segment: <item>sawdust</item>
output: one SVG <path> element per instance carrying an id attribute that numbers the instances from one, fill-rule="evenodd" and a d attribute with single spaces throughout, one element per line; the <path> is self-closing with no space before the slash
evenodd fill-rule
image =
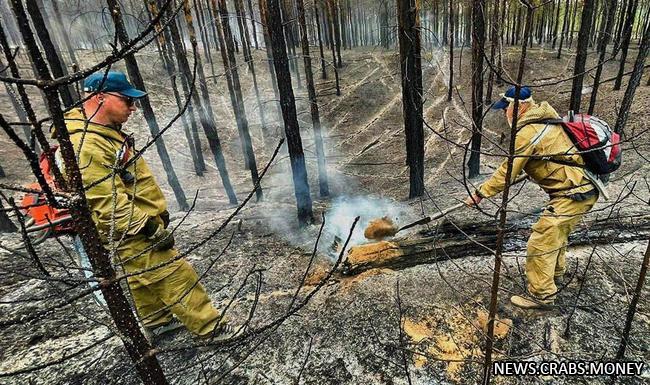
<path id="1" fill-rule="evenodd" d="M 310 271 L 307 276 L 304 285 L 307 286 L 315 286 L 319 284 L 328 274 L 331 268 L 332 267 L 324 263 L 319 263 L 314 266 Z"/>
<path id="2" fill-rule="evenodd" d="M 348 291 L 361 282 L 372 276 L 392 274 L 393 270 L 385 268 L 380 268 L 378 269 L 371 269 L 364 272 L 360 274 L 345 278 L 341 279 L 341 285 L 340 290 L 344 291 Z"/>
<path id="3" fill-rule="evenodd" d="M 371 220 L 364 232 L 364 236 L 368 239 L 375 240 L 381 240 L 386 237 L 395 235 L 397 233 L 398 229 L 392 221 L 391 219 L 385 216 L 385 217 L 375 219 Z"/>
<path id="4" fill-rule="evenodd" d="M 447 377 L 454 382 L 461 382 L 464 368 L 471 361 L 479 361 L 483 359 L 483 353 L 481 349 L 484 339 L 484 333 L 487 328 L 488 313 L 481 309 L 477 311 L 467 305 L 462 309 L 462 314 L 457 312 L 452 316 L 449 312 L 437 313 L 418 322 L 407 318 L 404 323 L 404 331 L 414 343 L 419 345 L 417 350 L 425 354 L 414 354 L 413 359 L 416 368 L 422 368 L 431 359 L 438 361 L 445 361 Z M 512 320 L 497 318 L 495 325 L 495 339 L 499 341 L 505 339 L 512 326 Z M 495 352 L 495 359 L 500 355 Z"/>
<path id="5" fill-rule="evenodd" d="M 369 263 L 370 262 L 383 263 L 397 258 L 403 255 L 403 252 L 397 243 L 386 241 L 379 242 L 355 246 L 349 249 L 346 261 L 346 263 L 352 266 Z"/>

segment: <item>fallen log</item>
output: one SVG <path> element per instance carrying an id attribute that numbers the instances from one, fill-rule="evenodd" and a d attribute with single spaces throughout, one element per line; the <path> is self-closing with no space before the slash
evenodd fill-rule
<path id="1" fill-rule="evenodd" d="M 354 246 L 348 250 L 347 257 L 342 267 L 343 274 L 354 275 L 375 268 L 403 269 L 414 266 L 470 256 L 492 255 L 496 244 L 497 229 L 493 221 L 488 222 L 453 225 L 449 223 L 442 224 L 434 230 L 419 232 L 420 237 L 378 242 Z M 637 215 L 593 220 L 580 224 L 569 238 L 569 246 L 620 243 L 650 238 L 650 215 Z M 517 220 L 507 224 L 504 247 L 504 252 L 524 251 L 535 218 Z"/>

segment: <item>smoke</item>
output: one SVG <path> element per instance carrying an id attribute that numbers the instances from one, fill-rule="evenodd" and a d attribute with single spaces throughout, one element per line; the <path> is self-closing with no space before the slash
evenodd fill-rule
<path id="1" fill-rule="evenodd" d="M 325 216 L 325 239 L 333 241 L 335 236 L 340 238 L 344 241 L 348 236 L 351 224 L 356 216 L 360 216 L 359 222 L 352 233 L 350 241 L 351 246 L 357 245 L 369 242 L 364 236 L 364 230 L 372 219 L 378 218 L 386 216 L 398 224 L 404 222 L 410 210 L 407 206 L 386 198 L 357 196 L 342 196 L 335 199 Z"/>

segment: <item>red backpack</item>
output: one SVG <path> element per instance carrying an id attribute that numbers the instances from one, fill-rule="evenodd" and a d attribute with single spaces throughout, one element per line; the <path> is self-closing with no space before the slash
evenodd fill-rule
<path id="1" fill-rule="evenodd" d="M 584 160 L 586 169 L 597 175 L 605 175 L 611 173 L 620 167 L 622 151 L 620 144 L 620 135 L 612 130 L 607 123 L 597 117 L 584 114 L 573 114 L 573 111 L 569 111 L 569 114 L 561 119 L 553 119 L 541 121 L 542 123 L 551 124 L 557 124 L 561 126 L 567 134 Z"/>

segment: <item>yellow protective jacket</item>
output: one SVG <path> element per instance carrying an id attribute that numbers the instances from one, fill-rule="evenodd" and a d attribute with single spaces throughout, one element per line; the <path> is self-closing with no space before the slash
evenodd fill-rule
<path id="1" fill-rule="evenodd" d="M 557 113 L 546 101 L 539 104 L 533 104 L 519 119 L 517 125 L 519 129 L 516 135 L 515 146 L 515 156 L 513 164 L 511 183 L 523 171 L 544 190 L 552 197 L 566 196 L 571 198 L 574 194 L 585 193 L 594 190 L 594 186 L 587 178 L 581 167 L 562 164 L 567 162 L 573 164 L 584 165 L 581 155 L 575 154 L 577 150 L 562 127 L 558 125 L 529 124 L 543 119 L 555 119 L 559 118 Z M 482 197 L 491 197 L 504 190 L 507 165 L 506 159 L 490 178 L 481 185 L 477 191 Z M 558 163 L 553 160 L 563 162 Z"/>
<path id="2" fill-rule="evenodd" d="M 167 209 L 167 204 L 163 194 L 143 157 L 140 157 L 126 169 L 133 177 L 133 181 L 124 180 L 113 168 L 124 163 L 123 153 L 128 151 L 128 159 L 136 155 L 135 150 L 126 144 L 127 135 L 119 129 L 94 123 L 86 122 L 80 109 L 74 109 L 65 114 L 66 126 L 75 150 L 79 154 L 77 159 L 86 191 L 86 196 L 93 218 L 104 244 L 109 247 L 112 223 L 114 223 L 112 237 L 116 242 L 118 256 L 123 261 L 126 272 L 133 272 L 149 268 L 167 261 L 176 255 L 176 249 L 161 251 L 145 250 L 152 244 L 144 235 L 138 234 L 150 217 L 162 223 L 159 215 Z M 145 284 L 158 281 L 177 269 L 179 265 L 178 261 L 142 275 Z"/>

